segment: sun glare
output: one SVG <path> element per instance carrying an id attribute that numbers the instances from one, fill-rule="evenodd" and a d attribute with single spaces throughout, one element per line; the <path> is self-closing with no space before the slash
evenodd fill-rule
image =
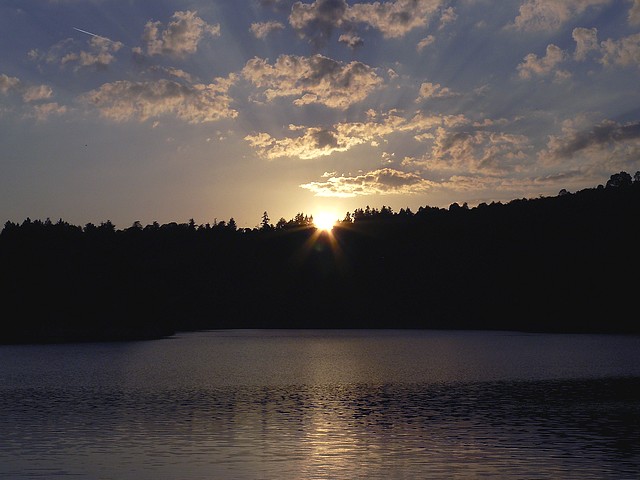
<path id="1" fill-rule="evenodd" d="M 333 214 L 328 212 L 320 212 L 313 216 L 313 222 L 316 227 L 317 228 L 324 231 L 331 231 L 336 223 L 338 218 Z"/>

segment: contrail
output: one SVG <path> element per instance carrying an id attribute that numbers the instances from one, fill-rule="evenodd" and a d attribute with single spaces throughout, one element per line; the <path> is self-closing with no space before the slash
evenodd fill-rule
<path id="1" fill-rule="evenodd" d="M 80 29 L 76 27 L 71 27 L 75 30 L 89 35 L 95 37 L 108 39 L 105 37 L 92 33 L 85 30 Z"/>
<path id="2" fill-rule="evenodd" d="M 116 44 L 120 42 L 116 42 L 106 37 L 92 33 L 88 31 L 80 29 L 76 27 L 71 27 L 75 30 L 86 34 L 97 38 L 103 39 L 111 43 Z"/>
<path id="3" fill-rule="evenodd" d="M 106 40 L 106 41 L 114 44 L 115 45 L 124 45 L 120 42 L 117 42 L 110 39 L 106 37 L 99 35 L 93 33 L 76 27 L 72 27 L 73 29 L 77 31 L 91 36 L 94 37 Z"/>

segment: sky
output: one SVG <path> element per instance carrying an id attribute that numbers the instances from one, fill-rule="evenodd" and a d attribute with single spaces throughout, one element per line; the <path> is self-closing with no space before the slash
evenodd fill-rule
<path id="1" fill-rule="evenodd" d="M 76 225 L 109 221 L 123 229 L 138 221 L 213 223 L 234 218 L 239 227 L 256 227 L 266 210 L 272 222 L 293 218 L 297 213 L 343 215 L 364 206 L 417 209 L 421 206 L 447 207 L 453 202 L 469 204 L 556 195 L 562 189 L 573 191 L 604 184 L 613 173 L 640 171 L 640 0 L 304 0 L 2 0 L 0 7 L 0 222 L 59 218 Z"/>

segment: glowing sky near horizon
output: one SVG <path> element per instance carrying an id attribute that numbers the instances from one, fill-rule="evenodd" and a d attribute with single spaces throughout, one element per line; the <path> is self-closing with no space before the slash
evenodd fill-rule
<path id="1" fill-rule="evenodd" d="M 634 174 L 640 167 L 640 0 L 397 0 L 391 1 L 291 0 L 4 0 L 0 5 L 0 221 L 58 218 L 80 225 L 110 220 L 122 229 L 134 223 L 235 220 L 239 226 L 258 226 L 265 209 L 273 221 L 326 211 L 340 215 L 364 206 L 400 208 L 512 200 L 596 186 L 620 170 Z"/>

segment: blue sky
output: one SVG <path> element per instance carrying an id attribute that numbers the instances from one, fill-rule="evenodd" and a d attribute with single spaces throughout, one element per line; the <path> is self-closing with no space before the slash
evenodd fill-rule
<path id="1" fill-rule="evenodd" d="M 640 0 L 403 0 L 370 2 L 337 0 L 174 0 L 4 0 L 0 6 L 0 221 L 58 217 L 79 225 L 110 220 L 122 229 L 137 221 L 210 223 L 234 217 L 239 226 L 255 227 L 266 209 L 274 223 L 281 217 L 328 212 L 340 217 L 358 207 L 416 208 L 426 205 L 445 207 L 454 202 L 478 203 L 557 194 L 562 187 L 572 191 L 605 183 L 612 173 L 640 171 Z"/>

